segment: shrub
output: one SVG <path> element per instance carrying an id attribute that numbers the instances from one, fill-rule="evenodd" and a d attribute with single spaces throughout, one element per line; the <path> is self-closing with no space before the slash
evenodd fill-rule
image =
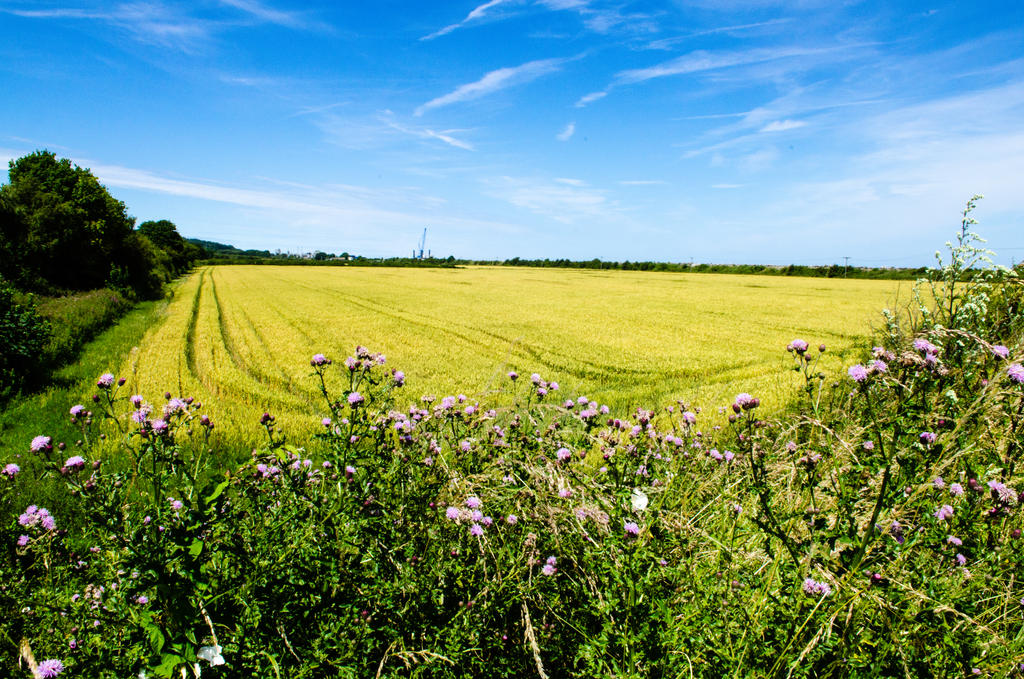
<path id="1" fill-rule="evenodd" d="M 44 365 L 43 352 L 51 332 L 49 323 L 37 313 L 33 296 L 22 296 L 0 277 L 0 344 L 3 348 L 0 352 L 0 402 L 42 374 Z"/>
<path id="2" fill-rule="evenodd" d="M 47 364 L 52 366 L 64 364 L 73 359 L 85 344 L 126 312 L 132 305 L 117 292 L 107 289 L 101 289 L 92 291 L 53 298 L 46 298 L 39 303 L 39 314 L 49 322 L 52 331 L 50 337 L 43 350 Z"/>

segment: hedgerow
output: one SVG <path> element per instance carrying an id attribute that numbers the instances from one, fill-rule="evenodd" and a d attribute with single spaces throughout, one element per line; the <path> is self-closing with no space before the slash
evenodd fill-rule
<path id="1" fill-rule="evenodd" d="M 537 375 L 507 375 L 515 405 L 498 407 L 459 395 L 405 402 L 405 376 L 363 346 L 338 364 L 320 353 L 310 359 L 310 374 L 323 396 L 320 432 L 307 448 L 291 444 L 278 432 L 272 413 L 257 416 L 266 440 L 240 463 L 211 445 L 214 426 L 198 402 L 166 393 L 152 404 L 110 373 L 100 376 L 92 403 L 69 409 L 81 440 L 61 443 L 41 432 L 4 470 L 0 483 L 2 565 L 0 643 L 12 675 L 97 677 L 155 676 L 422 677 L 505 676 L 573 677 L 784 676 L 1010 676 L 1024 672 L 1024 631 L 1021 449 L 1024 408 L 1019 273 L 994 267 L 951 278 L 948 270 L 981 253 L 969 238 L 966 224 L 949 262 L 929 272 L 912 325 L 891 314 L 877 345 L 839 377 L 816 369 L 825 347 L 797 338 L 787 348 L 807 384 L 794 405 L 767 417 L 756 394 L 740 394 L 723 408 L 728 424 L 684 404 L 620 414 Z"/>

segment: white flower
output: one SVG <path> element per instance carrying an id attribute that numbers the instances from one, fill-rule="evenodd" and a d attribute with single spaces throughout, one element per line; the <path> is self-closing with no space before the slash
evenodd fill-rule
<path id="1" fill-rule="evenodd" d="M 643 511 L 648 507 L 649 501 L 648 496 L 642 491 L 638 489 L 634 489 L 632 493 L 631 500 L 632 506 L 635 511 Z"/>
<path id="2" fill-rule="evenodd" d="M 216 644 L 212 646 L 204 646 L 200 648 L 197 654 L 198 658 L 206 660 L 213 666 L 225 664 L 225 661 L 222 655 L 222 647 Z"/>

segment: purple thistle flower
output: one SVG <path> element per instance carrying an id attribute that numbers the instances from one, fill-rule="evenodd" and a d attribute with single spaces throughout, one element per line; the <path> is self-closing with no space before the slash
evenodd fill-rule
<path id="1" fill-rule="evenodd" d="M 31 538 L 27 535 L 20 535 L 17 540 L 17 545 L 20 547 L 25 547 L 29 542 Z"/>
<path id="2" fill-rule="evenodd" d="M 52 437 L 41 435 L 33 438 L 33 439 L 30 445 L 31 452 L 40 452 L 47 451 L 52 449 Z"/>
<path id="3" fill-rule="evenodd" d="M 938 520 L 942 521 L 947 520 L 953 516 L 954 511 L 951 505 L 945 504 L 936 510 L 933 514 Z"/>
<path id="4" fill-rule="evenodd" d="M 144 605 L 149 603 L 149 600 L 147 596 L 143 595 L 140 595 L 135 598 L 135 602 L 140 605 Z"/>
<path id="5" fill-rule="evenodd" d="M 11 479 L 20 472 L 20 467 L 16 464 L 10 463 L 4 466 L 2 473 Z"/>
<path id="6" fill-rule="evenodd" d="M 347 396 L 347 401 L 351 407 L 355 407 L 363 403 L 365 399 L 359 392 L 353 392 Z"/>
<path id="7" fill-rule="evenodd" d="M 958 497 L 964 494 L 964 489 L 962 485 L 958 483 L 952 483 L 949 487 L 949 493 L 953 496 Z"/>
<path id="8" fill-rule="evenodd" d="M 937 346 L 922 338 L 914 340 L 913 344 L 914 348 L 920 351 L 924 352 L 928 355 L 934 356 L 938 354 L 940 348 Z"/>
<path id="9" fill-rule="evenodd" d="M 510 525 L 514 525 L 518 522 L 518 518 L 515 514 L 511 514 L 506 517 L 506 522 Z"/>
<path id="10" fill-rule="evenodd" d="M 947 537 L 947 543 L 956 546 L 962 546 L 962 540 L 959 538 L 951 535 Z"/>
<path id="11" fill-rule="evenodd" d="M 132 405 L 136 408 L 140 408 L 140 407 L 144 401 L 144 396 L 137 394 L 131 396 L 129 400 Z"/>
<path id="12" fill-rule="evenodd" d="M 393 382 L 395 386 L 400 387 L 404 386 L 405 380 L 405 375 L 403 371 L 395 371 L 393 375 Z"/>
<path id="13" fill-rule="evenodd" d="M 52 531 L 56 528 L 55 519 L 51 515 L 47 514 L 42 516 L 40 523 L 43 529 L 48 531 Z"/>
<path id="14" fill-rule="evenodd" d="M 480 510 L 473 510 L 470 517 L 473 522 L 483 523 L 484 516 Z"/>
<path id="15" fill-rule="evenodd" d="M 482 504 L 481 500 L 475 495 L 472 495 L 467 498 L 465 502 L 466 506 L 472 509 L 478 509 Z"/>
<path id="16" fill-rule="evenodd" d="M 933 481 L 933 486 L 937 489 L 941 489 L 945 487 L 945 481 L 940 477 L 936 477 Z"/>
<path id="17" fill-rule="evenodd" d="M 483 536 L 484 532 L 483 527 L 476 523 L 473 523 L 469 528 L 469 532 L 471 536 L 478 537 Z"/>
<path id="18" fill-rule="evenodd" d="M 345 473 L 347 477 L 351 478 L 356 472 L 357 471 L 355 467 L 348 464 L 345 468 Z"/>
<path id="19" fill-rule="evenodd" d="M 798 353 L 802 354 L 807 351 L 809 345 L 805 340 L 801 339 L 794 339 L 787 348 Z"/>
<path id="20" fill-rule="evenodd" d="M 64 467 L 70 470 L 77 470 L 82 469 L 85 465 L 85 461 L 83 457 L 77 455 L 68 458 L 64 463 Z"/>
<path id="21" fill-rule="evenodd" d="M 183 503 L 179 500 L 169 497 L 168 500 L 172 509 L 175 511 L 180 511 L 183 507 Z"/>
<path id="22" fill-rule="evenodd" d="M 809 577 L 804 580 L 802 588 L 805 593 L 810 596 L 827 596 L 831 594 L 831 588 L 827 583 L 815 581 L 815 580 Z"/>
<path id="23" fill-rule="evenodd" d="M 994 345 L 990 348 L 994 356 L 999 359 L 1005 359 L 1009 357 L 1009 350 L 1006 346 L 1000 345 Z"/>
<path id="24" fill-rule="evenodd" d="M 994 480 L 986 483 L 999 501 L 1005 504 L 1015 504 L 1017 499 L 1017 494 L 1015 490 L 1006 486 L 1002 483 Z"/>
<path id="25" fill-rule="evenodd" d="M 445 516 L 450 520 L 458 520 L 460 516 L 460 510 L 453 506 L 449 506 L 446 511 Z"/>
<path id="26" fill-rule="evenodd" d="M 932 432 L 926 432 L 921 433 L 919 437 L 921 441 L 927 445 L 930 445 L 934 443 L 936 439 L 936 434 Z"/>
<path id="27" fill-rule="evenodd" d="M 318 367 L 323 366 L 329 364 L 329 360 L 321 353 L 317 353 L 312 356 L 311 361 L 311 366 Z"/>
<path id="28" fill-rule="evenodd" d="M 65 670 L 63 663 L 58 659 L 46 659 L 39 663 L 36 670 L 36 676 L 40 679 L 51 679 L 60 675 Z"/>
<path id="29" fill-rule="evenodd" d="M 863 382 L 868 378 L 868 373 L 865 367 L 860 364 L 856 364 L 848 369 L 848 374 L 850 378 L 859 383 Z"/>
<path id="30" fill-rule="evenodd" d="M 533 373 L 531 376 L 531 382 L 535 385 L 540 383 L 541 381 L 541 376 L 537 373 Z"/>
<path id="31" fill-rule="evenodd" d="M 109 373 L 105 373 L 99 377 L 97 383 L 97 387 L 103 389 L 109 389 L 113 386 L 115 379 L 114 375 Z"/>
<path id="32" fill-rule="evenodd" d="M 330 427 L 332 423 L 332 419 L 328 417 L 324 417 L 321 422 L 324 427 Z"/>
<path id="33" fill-rule="evenodd" d="M 1024 367 L 1019 363 L 1014 363 L 1007 367 L 1007 374 L 1012 381 L 1020 384 L 1024 384 Z"/>
<path id="34" fill-rule="evenodd" d="M 82 415 L 86 410 L 84 406 L 80 405 L 75 405 L 71 407 L 69 412 L 72 418 L 76 418 Z"/>
<path id="35" fill-rule="evenodd" d="M 957 553 L 956 558 L 958 565 L 961 567 L 965 566 L 967 562 L 967 558 L 961 553 Z"/>
<path id="36" fill-rule="evenodd" d="M 161 419 L 156 420 L 152 421 L 151 426 L 153 430 L 156 434 L 163 434 L 167 433 L 168 429 L 168 424 L 165 420 Z"/>
<path id="37" fill-rule="evenodd" d="M 871 440 L 865 440 L 862 445 L 863 449 L 866 450 L 873 450 L 875 446 L 874 447 L 874 442 Z"/>
<path id="38" fill-rule="evenodd" d="M 556 450 L 556 456 L 558 460 L 563 462 L 569 460 L 572 456 L 571 451 L 567 448 L 563 447 Z"/>
<path id="39" fill-rule="evenodd" d="M 640 528 L 637 523 L 633 522 L 624 522 L 624 530 L 627 535 L 634 537 L 638 536 L 640 533 Z"/>
<path id="40" fill-rule="evenodd" d="M 548 563 L 543 566 L 541 570 L 542 575 L 550 577 L 554 575 L 557 571 L 556 567 Z"/>
<path id="41" fill-rule="evenodd" d="M 509 379 L 513 381 L 517 380 L 519 376 L 515 371 L 510 371 L 508 374 Z"/>

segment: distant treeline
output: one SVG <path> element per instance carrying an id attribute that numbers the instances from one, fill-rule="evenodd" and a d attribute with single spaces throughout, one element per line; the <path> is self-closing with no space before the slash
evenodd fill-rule
<path id="1" fill-rule="evenodd" d="M 914 280 L 923 276 L 928 269 L 924 267 L 914 268 L 891 268 L 847 267 L 837 264 L 826 266 L 787 265 L 783 266 L 765 265 L 652 262 L 585 260 L 552 259 L 534 260 L 515 258 L 504 260 L 484 260 L 458 259 L 452 256 L 445 258 L 371 258 L 347 254 L 337 255 L 320 252 L 309 255 L 302 255 L 255 250 L 240 250 L 229 245 L 191 239 L 189 241 L 205 248 L 212 256 L 202 264 L 222 265 L 230 264 L 325 266 L 396 267 L 450 268 L 473 265 L 609 270 L 739 274 L 808 277 L 907 280 Z"/>
<path id="2" fill-rule="evenodd" d="M 847 266 L 835 264 L 827 266 L 783 265 L 682 263 L 641 261 L 608 262 L 598 259 L 579 261 L 564 259 L 527 260 L 516 257 L 508 260 L 476 263 L 481 264 L 551 268 L 569 268 L 613 270 L 745 274 L 810 277 L 880 279 L 918 279 L 929 269 L 925 267 L 913 268 L 880 268 Z"/>

